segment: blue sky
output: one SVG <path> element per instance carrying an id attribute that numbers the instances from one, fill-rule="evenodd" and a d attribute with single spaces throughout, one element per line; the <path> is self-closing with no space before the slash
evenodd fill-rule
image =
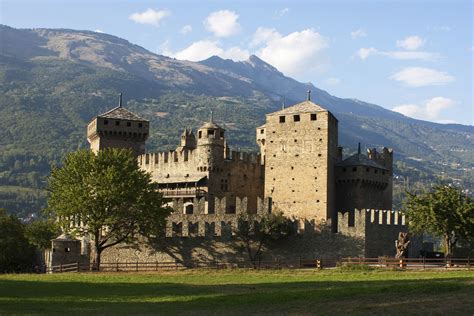
<path id="1" fill-rule="evenodd" d="M 246 59 L 249 54 L 255 54 L 276 67 L 287 75 L 304 82 L 310 82 L 336 96 L 357 99 L 377 104 L 416 118 L 443 123 L 452 122 L 473 125 L 473 1 L 465 1 L 139 1 L 42 1 L 0 0 L 0 23 L 19 28 L 69 28 L 104 32 L 124 38 L 153 52 L 187 60 L 200 60 L 215 54 L 236 60 Z"/>

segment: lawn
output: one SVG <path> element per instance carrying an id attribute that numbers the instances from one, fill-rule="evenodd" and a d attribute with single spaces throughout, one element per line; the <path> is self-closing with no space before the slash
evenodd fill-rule
<path id="1" fill-rule="evenodd" d="M 474 272 L 462 271 L 437 271 L 402 272 L 398 271 L 278 270 L 261 271 L 241 270 L 188 270 L 183 271 L 141 274 L 109 273 L 96 274 L 92 273 L 41 275 L 0 275 L 0 315 L 9 314 L 157 314 L 173 315 L 194 314 L 202 315 L 269 314 L 335 314 L 413 314 L 474 315 Z"/>

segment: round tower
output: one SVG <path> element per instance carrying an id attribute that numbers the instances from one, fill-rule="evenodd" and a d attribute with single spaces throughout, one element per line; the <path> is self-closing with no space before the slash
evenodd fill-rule
<path id="1" fill-rule="evenodd" d="M 210 171 L 219 171 L 224 159 L 225 149 L 225 130 L 215 123 L 211 112 L 210 120 L 198 129 L 197 136 L 197 145 L 199 160 L 199 167 L 203 167 Z"/>

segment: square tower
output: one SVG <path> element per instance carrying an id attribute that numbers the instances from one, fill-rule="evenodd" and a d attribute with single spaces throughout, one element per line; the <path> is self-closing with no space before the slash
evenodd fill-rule
<path id="1" fill-rule="evenodd" d="M 87 138 L 93 153 L 105 148 L 130 148 L 136 155 L 145 154 L 145 143 L 149 135 L 149 121 L 144 119 L 122 107 L 121 96 L 120 97 L 119 106 L 94 118 L 87 126 Z"/>
<path id="2" fill-rule="evenodd" d="M 288 216 L 303 219 L 330 220 L 335 212 L 335 190 L 334 167 L 337 160 L 338 134 L 338 121 L 329 111 L 308 100 L 277 112 L 266 114 L 266 124 L 257 129 L 257 137 L 260 147 L 263 143 L 265 148 L 260 150 L 265 156 L 265 197 L 272 197 L 273 207 L 282 211 Z"/>

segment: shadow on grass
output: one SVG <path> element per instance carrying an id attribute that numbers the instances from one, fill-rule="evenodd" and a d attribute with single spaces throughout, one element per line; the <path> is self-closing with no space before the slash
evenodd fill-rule
<path id="1" fill-rule="evenodd" d="M 347 313 L 363 313 L 368 310 L 386 314 L 395 307 L 397 313 L 416 312 L 416 304 L 421 304 L 425 313 L 429 307 L 436 308 L 435 313 L 441 312 L 440 308 L 455 307 L 458 312 L 471 314 L 474 310 L 470 305 L 474 292 L 472 280 L 460 278 L 447 278 L 442 279 L 371 281 L 317 281 L 277 283 L 197 285 L 176 283 L 103 283 L 30 281 L 20 280 L 0 280 L 0 314 L 7 313 L 106 313 L 121 314 L 152 313 L 175 314 L 182 313 L 205 314 L 220 314 L 277 313 L 285 312 L 329 314 L 335 311 Z"/>

